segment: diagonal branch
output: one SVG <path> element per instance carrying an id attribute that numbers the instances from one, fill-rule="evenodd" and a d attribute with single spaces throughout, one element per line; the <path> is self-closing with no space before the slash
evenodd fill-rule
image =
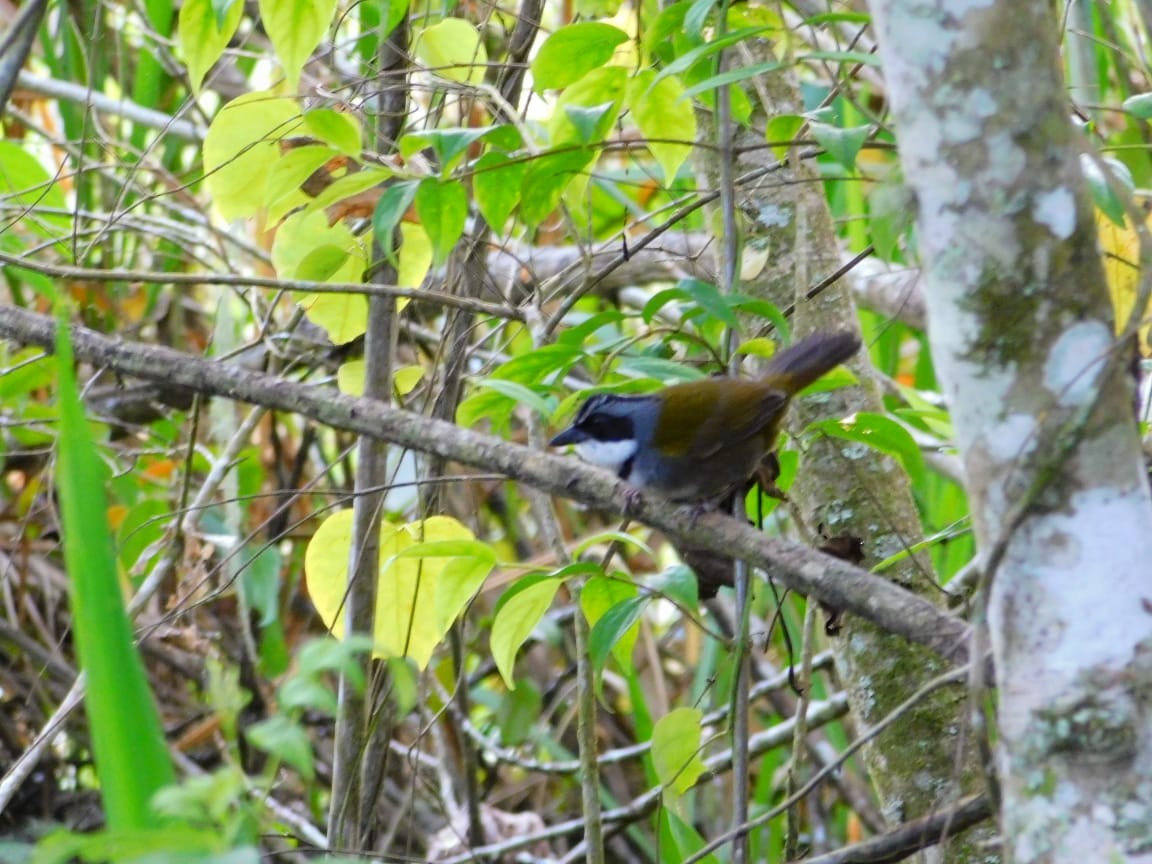
<path id="1" fill-rule="evenodd" d="M 935 607 L 932 603 L 861 569 L 804 546 L 770 538 L 746 524 L 716 512 L 697 517 L 690 510 L 650 496 L 641 497 L 610 473 L 567 458 L 549 454 L 366 399 L 359 398 L 163 348 L 113 339 L 86 328 L 72 326 L 73 347 L 76 358 L 122 373 L 305 416 L 328 426 L 380 438 L 391 443 L 503 475 L 546 492 L 573 499 L 598 509 L 630 515 L 660 530 L 678 543 L 744 559 L 791 589 L 840 610 L 856 614 L 893 633 L 929 647 L 954 664 L 967 662 L 968 623 Z M 54 350 L 56 323 L 52 318 L 10 306 L 0 307 L 0 338 Z"/>

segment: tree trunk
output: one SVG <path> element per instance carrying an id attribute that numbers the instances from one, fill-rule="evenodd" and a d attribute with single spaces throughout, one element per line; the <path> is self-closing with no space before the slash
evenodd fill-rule
<path id="1" fill-rule="evenodd" d="M 1056 23 L 1047 4 L 1008 2 L 972 4 L 875 0 L 873 7 L 906 181 L 915 195 L 931 343 L 939 377 L 944 383 L 967 473 L 972 518 L 985 570 L 983 587 L 997 676 L 1002 825 L 1006 854 L 1013 861 L 1146 861 L 1152 846 L 1152 727 L 1148 722 L 1152 620 L 1148 607 L 1152 510 L 1127 375 L 1132 339 L 1114 339 L 1092 211 L 1080 170 L 1081 142 L 1069 119 L 1059 64 Z"/>

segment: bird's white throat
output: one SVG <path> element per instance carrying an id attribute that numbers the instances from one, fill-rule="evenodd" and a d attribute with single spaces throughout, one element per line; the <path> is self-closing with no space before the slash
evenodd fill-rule
<path id="1" fill-rule="evenodd" d="M 622 466 L 635 455 L 637 448 L 637 442 L 632 439 L 613 441 L 603 441 L 591 439 L 576 444 L 575 449 L 581 458 L 588 462 L 610 470 L 618 474 Z"/>

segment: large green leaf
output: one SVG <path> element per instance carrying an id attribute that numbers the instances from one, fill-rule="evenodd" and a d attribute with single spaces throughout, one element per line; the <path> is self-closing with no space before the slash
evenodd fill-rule
<path id="1" fill-rule="evenodd" d="M 580 22 L 562 27 L 545 40 L 532 63 L 533 80 L 537 90 L 561 89 L 578 81 L 589 72 L 606 64 L 612 57 L 618 46 L 629 38 L 627 33 L 611 25 L 598 22 Z"/>

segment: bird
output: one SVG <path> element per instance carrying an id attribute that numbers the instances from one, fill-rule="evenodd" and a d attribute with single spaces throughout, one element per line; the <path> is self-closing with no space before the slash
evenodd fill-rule
<path id="1" fill-rule="evenodd" d="M 550 440 L 550 446 L 574 445 L 577 454 L 587 462 L 609 469 L 636 491 L 651 492 L 671 501 L 705 507 L 714 506 L 744 485 L 756 471 L 762 459 L 773 450 L 788 404 L 794 395 L 854 355 L 861 345 L 855 332 L 815 332 L 774 355 L 761 376 L 750 379 L 719 376 L 671 385 L 645 395 L 593 394 L 582 404 L 571 424 Z"/>

